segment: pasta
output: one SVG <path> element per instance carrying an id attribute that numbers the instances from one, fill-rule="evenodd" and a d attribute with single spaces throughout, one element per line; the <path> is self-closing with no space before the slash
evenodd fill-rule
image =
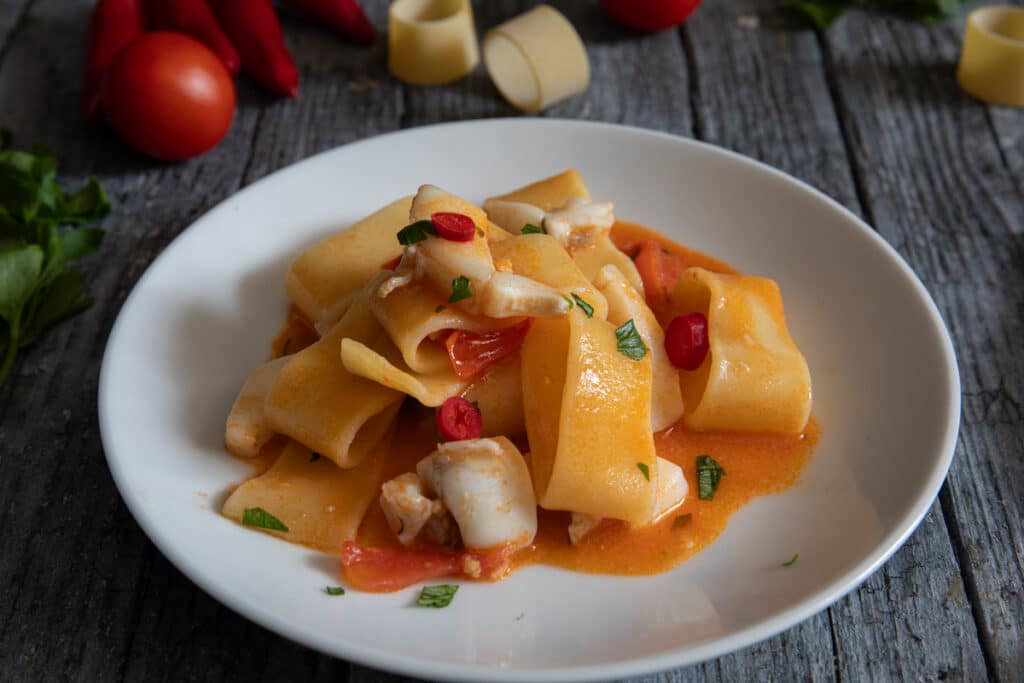
<path id="1" fill-rule="evenodd" d="M 269 467 L 231 492 L 221 510 L 225 518 L 339 556 L 347 586 L 365 590 L 392 590 L 440 576 L 496 580 L 523 563 L 542 562 L 588 571 L 650 573 L 667 569 L 710 541 L 729 515 L 751 497 L 789 485 L 812 450 L 815 438 L 808 365 L 788 332 L 779 288 L 772 280 L 733 273 L 727 266 L 615 219 L 613 203 L 594 200 L 578 171 L 570 170 L 477 204 L 429 184 L 302 252 L 288 271 L 285 288 L 294 306 L 275 348 L 278 357 L 255 369 L 238 394 L 227 420 L 224 443 L 231 454 Z"/>

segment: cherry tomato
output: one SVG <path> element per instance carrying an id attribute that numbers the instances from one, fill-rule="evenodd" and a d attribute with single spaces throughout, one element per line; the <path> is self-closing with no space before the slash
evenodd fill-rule
<path id="1" fill-rule="evenodd" d="M 642 242 L 634 261 L 644 285 L 645 297 L 649 307 L 657 313 L 666 301 L 677 281 L 681 272 L 681 265 L 677 257 L 664 251 L 659 243 L 653 239 Z"/>
<path id="2" fill-rule="evenodd" d="M 440 407 L 436 416 L 436 423 L 438 430 L 444 439 L 448 441 L 454 441 L 479 438 L 482 433 L 482 418 L 478 409 L 466 399 L 461 397 L 449 397 Z"/>
<path id="3" fill-rule="evenodd" d="M 479 376 L 490 367 L 520 350 L 533 319 L 527 319 L 517 325 L 497 331 L 482 333 L 475 333 L 458 330 L 452 331 L 444 341 L 454 371 L 460 378 L 471 379 Z"/>
<path id="4" fill-rule="evenodd" d="M 216 145 L 225 135 L 231 124 L 236 104 L 234 85 L 222 62 L 208 47 L 191 37 L 171 32 L 154 32 L 143 35 L 120 52 L 105 76 L 103 92 L 104 107 L 111 125 L 123 140 L 143 153 L 160 160 L 179 161 L 199 155 Z"/>
<path id="5" fill-rule="evenodd" d="M 678 25 L 685 21 L 700 3 L 700 0 L 602 0 L 602 5 L 608 14 L 621 23 L 635 30 L 645 32 L 654 32 Z"/>
<path id="6" fill-rule="evenodd" d="M 707 318 L 701 313 L 693 313 L 676 317 L 669 324 L 665 333 L 665 349 L 668 356 L 673 365 L 684 370 L 693 371 L 700 367 L 709 352 L 709 345 L 707 333 Z"/>
<path id="7" fill-rule="evenodd" d="M 475 222 L 468 216 L 457 213 L 440 212 L 432 214 L 431 218 L 433 225 L 439 236 L 450 241 L 467 242 L 472 240 L 476 230 Z"/>

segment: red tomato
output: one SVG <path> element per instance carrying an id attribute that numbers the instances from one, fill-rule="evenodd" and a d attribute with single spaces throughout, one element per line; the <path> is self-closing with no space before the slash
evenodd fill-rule
<path id="1" fill-rule="evenodd" d="M 213 147 L 223 138 L 230 126 L 235 112 L 236 98 L 234 86 L 221 60 L 207 47 L 191 37 L 171 32 L 154 32 L 143 35 L 120 52 L 105 76 L 103 93 L 104 105 L 110 124 L 123 140 L 140 151 L 157 159 L 177 161 L 197 156 Z"/>
<path id="2" fill-rule="evenodd" d="M 635 30 L 645 32 L 654 32 L 678 25 L 685 21 L 700 3 L 700 0 L 602 0 L 602 5 L 608 14 L 621 23 Z"/>
<path id="3" fill-rule="evenodd" d="M 448 398 L 440 407 L 436 415 L 436 425 L 442 437 L 447 441 L 455 441 L 480 438 L 482 431 L 482 417 L 477 407 L 464 398 L 452 396 Z"/>
<path id="4" fill-rule="evenodd" d="M 531 324 L 531 319 L 527 319 L 522 322 L 506 329 L 484 333 L 474 333 L 458 330 L 452 331 L 444 341 L 455 373 L 461 378 L 466 379 L 476 378 L 487 369 L 507 357 L 519 351 Z"/>
<path id="5" fill-rule="evenodd" d="M 654 312 L 658 313 L 674 287 L 681 271 L 681 265 L 678 258 L 674 255 L 666 253 L 658 242 L 654 240 L 646 240 L 640 244 L 639 250 L 634 258 L 635 264 L 643 282 L 646 301 Z"/>
<path id="6" fill-rule="evenodd" d="M 343 578 L 349 587 L 368 592 L 393 592 L 412 585 L 433 579 L 450 576 L 472 579 L 496 580 L 508 572 L 513 551 L 507 545 L 481 550 L 466 550 L 459 552 L 442 551 L 396 547 L 364 547 L 353 541 L 346 541 L 341 548 L 341 565 Z"/>

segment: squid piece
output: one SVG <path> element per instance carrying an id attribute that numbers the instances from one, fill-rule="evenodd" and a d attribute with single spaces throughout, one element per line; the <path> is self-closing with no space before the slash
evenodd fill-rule
<path id="1" fill-rule="evenodd" d="M 433 516 L 444 516 L 447 512 L 441 500 L 432 500 L 426 496 L 420 478 L 414 473 L 405 473 L 383 484 L 380 499 L 380 504 L 390 528 L 394 531 L 399 541 L 404 545 L 411 545 Z"/>
<path id="2" fill-rule="evenodd" d="M 488 215 L 497 225 L 515 234 L 519 234 L 525 225 L 530 224 L 542 227 L 570 252 L 592 245 L 601 237 L 607 236 L 615 220 L 613 212 L 614 206 L 611 202 L 593 202 L 575 197 L 556 210 L 545 212 L 538 207 L 527 203 L 489 198 L 484 207 Z"/>
<path id="3" fill-rule="evenodd" d="M 564 294 L 549 286 L 523 276 L 497 270 L 491 254 L 488 239 L 490 224 L 485 214 L 477 207 L 432 185 L 423 185 L 412 202 L 410 217 L 411 221 L 429 220 L 435 212 L 454 212 L 469 216 L 477 226 L 477 233 L 468 242 L 457 242 L 433 236 L 407 247 L 395 274 L 381 285 L 377 295 L 384 299 L 398 288 L 423 278 L 441 292 L 453 292 L 454 282 L 462 277 L 468 280 L 469 297 L 455 303 L 465 311 L 494 318 L 505 318 L 522 316 L 541 317 L 558 317 L 566 314 L 571 307 Z"/>
<path id="4" fill-rule="evenodd" d="M 435 452 L 418 463 L 417 472 L 426 485 L 439 495 L 455 519 L 466 547 L 479 549 L 508 544 L 515 548 L 523 547 L 533 542 L 537 529 L 536 502 L 530 476 L 524 459 L 516 447 L 505 436 L 443 443 Z"/>

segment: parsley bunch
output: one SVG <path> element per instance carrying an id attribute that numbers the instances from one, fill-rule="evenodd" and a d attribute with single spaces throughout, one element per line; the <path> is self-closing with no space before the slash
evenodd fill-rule
<path id="1" fill-rule="evenodd" d="M 825 29 L 849 8 L 856 6 L 904 17 L 908 19 L 929 23 L 935 23 L 958 13 L 965 4 L 964 0 L 788 0 L 787 6 L 819 29 Z"/>
<path id="2" fill-rule="evenodd" d="M 57 161 L 47 150 L 38 147 L 31 153 L 8 149 L 10 134 L 0 129 L 0 385 L 9 374 L 18 350 L 34 343 L 51 327 L 89 307 L 93 300 L 84 295 L 84 280 L 73 262 L 98 249 L 105 233 L 100 229 L 79 227 L 102 219 L 110 210 L 110 200 L 95 177 L 74 194 L 66 194 L 57 181 Z"/>

